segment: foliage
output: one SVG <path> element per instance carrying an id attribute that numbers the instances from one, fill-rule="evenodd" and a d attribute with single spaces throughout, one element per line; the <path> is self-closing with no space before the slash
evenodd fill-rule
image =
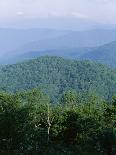
<path id="1" fill-rule="evenodd" d="M 40 87 L 39 88 L 44 92 L 51 97 L 52 100 L 55 101 L 59 99 L 64 91 L 71 90 L 75 90 L 75 91 L 80 93 L 95 92 L 99 96 L 105 99 L 109 99 L 113 96 L 116 91 L 116 71 L 109 68 L 103 65 L 86 61 L 80 61 L 64 59 L 59 57 L 46 57 L 48 56 L 44 57 L 22 63 L 16 64 L 15 65 L 3 66 L 0 70 L 0 89 L 4 91 L 13 92 L 21 91 L 23 90 L 27 90 Z"/>
<path id="2" fill-rule="evenodd" d="M 34 90 L 21 92 L 14 94 L 10 94 L 2 92 L 0 94 L 0 154 L 17 154 L 15 155 L 28 154 L 53 155 L 55 154 L 60 155 L 90 155 L 90 151 L 92 155 L 116 155 L 116 111 L 115 96 L 111 103 L 101 100 L 99 100 L 93 95 L 84 102 L 80 104 L 78 96 L 74 91 L 65 91 L 62 96 L 60 102 L 57 104 L 51 104 L 50 99 L 39 90 L 35 89 Z M 48 136 L 48 130 L 49 129 L 50 133 Z M 73 107 L 72 109 L 72 104 L 74 101 Z M 49 117 L 49 123 L 48 120 L 48 115 Z"/>

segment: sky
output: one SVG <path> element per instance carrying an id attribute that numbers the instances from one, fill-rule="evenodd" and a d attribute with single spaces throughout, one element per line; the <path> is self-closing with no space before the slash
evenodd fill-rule
<path id="1" fill-rule="evenodd" d="M 72 17 L 89 20 L 94 21 L 100 23 L 107 24 L 116 24 L 116 0 L 0 0 L 0 24 L 17 21 L 27 19 L 34 19 L 45 18 L 49 18 L 56 17 L 54 18 L 60 17 L 67 18 Z"/>

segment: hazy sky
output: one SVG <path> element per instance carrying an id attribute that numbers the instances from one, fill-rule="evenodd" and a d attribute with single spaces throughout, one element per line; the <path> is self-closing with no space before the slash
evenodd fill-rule
<path id="1" fill-rule="evenodd" d="M 45 17 L 70 17 L 76 17 L 84 19 L 92 20 L 96 22 L 112 24 L 116 24 L 116 0 L 0 0 L 0 23 L 10 22 L 27 18 L 27 19 Z"/>

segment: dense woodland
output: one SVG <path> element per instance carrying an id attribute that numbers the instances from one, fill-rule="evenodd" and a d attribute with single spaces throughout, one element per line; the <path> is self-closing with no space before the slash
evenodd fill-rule
<path id="1" fill-rule="evenodd" d="M 37 59 L 17 64 L 5 66 L 1 66 L 0 71 L 0 147 L 0 155 L 37 155 L 101 155 L 116 155 L 116 70 L 103 65 L 87 61 L 81 61 L 65 59 L 58 57 L 42 57 Z"/>
<path id="2" fill-rule="evenodd" d="M 3 66 L 0 70 L 0 89 L 5 91 L 14 92 L 31 89 L 40 87 L 39 88 L 51 97 L 53 101 L 56 101 L 61 95 L 64 91 L 69 90 L 75 90 L 80 93 L 82 94 L 88 92 L 88 91 L 96 94 L 101 97 L 105 99 L 111 99 L 111 98 L 116 92 L 116 70 L 114 69 L 109 68 L 103 65 L 87 61 L 79 61 L 75 60 L 65 59 L 58 57 L 40 57 L 40 58 L 21 63 L 13 65 L 11 65 Z"/>
<path id="3" fill-rule="evenodd" d="M 110 102 L 103 100 L 99 101 L 95 95 L 91 95 L 82 103 L 79 102 L 79 94 L 74 91 L 65 91 L 62 95 L 57 104 L 52 104 L 49 97 L 45 95 L 38 89 L 34 89 L 30 91 L 25 91 L 18 93 L 14 94 L 10 94 L 3 92 L 0 93 L 0 154 L 7 155 L 11 154 L 18 155 L 26 154 L 33 155 L 39 154 L 40 155 L 91 155 L 116 155 L 116 97 L 114 96 Z"/>

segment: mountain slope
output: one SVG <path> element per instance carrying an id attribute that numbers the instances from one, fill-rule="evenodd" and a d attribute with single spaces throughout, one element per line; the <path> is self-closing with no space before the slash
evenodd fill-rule
<path id="1" fill-rule="evenodd" d="M 2 67 L 0 71 L 0 88 L 8 91 L 12 91 L 14 92 L 19 90 L 23 90 L 30 89 L 35 87 L 39 87 L 53 98 L 57 98 L 64 90 L 69 89 L 74 89 L 79 92 L 82 91 L 93 91 L 106 98 L 110 98 L 115 92 L 116 94 L 116 71 L 110 69 L 102 65 L 86 61 L 80 61 L 64 59 L 59 57 L 40 57 L 40 58 L 25 62 L 14 65 L 6 66 Z"/>
<path id="2" fill-rule="evenodd" d="M 3 58 L 4 57 L 16 54 L 22 54 L 31 51 L 43 51 L 57 49 L 71 48 L 90 47 L 102 45 L 109 42 L 114 41 L 116 40 L 116 30 L 114 29 L 109 30 L 107 29 L 100 29 L 84 31 L 57 30 L 45 29 L 27 29 L 29 30 L 21 29 L 0 29 L 0 57 L 3 53 L 4 56 L 0 59 L 0 62 Z"/>
<path id="3" fill-rule="evenodd" d="M 89 52 L 93 51 L 96 48 L 88 48 L 84 47 L 86 48 L 71 48 L 57 49 L 41 51 L 29 51 L 25 53 L 20 53 L 13 55 L 8 56 L 10 57 L 3 57 L 1 61 L 1 64 L 13 64 L 18 62 L 22 62 L 22 61 L 31 59 L 40 57 L 41 56 L 58 56 L 66 58 L 75 59 L 79 59 L 81 55 L 82 55 Z"/>
<path id="4" fill-rule="evenodd" d="M 104 45 L 97 48 L 91 52 L 86 53 L 81 56 L 81 59 L 85 59 L 95 61 L 102 63 L 107 64 L 111 66 L 116 67 L 116 41 L 109 43 Z"/>
<path id="5" fill-rule="evenodd" d="M 116 40 L 116 30 L 92 30 L 88 31 L 79 31 L 71 32 L 67 34 L 60 36 L 48 39 L 45 39 L 28 43 L 16 50 L 20 53 L 21 52 L 35 51 L 46 50 L 56 49 L 71 48 L 88 47 L 93 47 L 103 45 L 103 44 L 111 42 Z"/>
<path id="6" fill-rule="evenodd" d="M 24 45 L 34 41 L 38 41 L 40 40 L 53 38 L 68 34 L 70 31 L 49 29 L 34 28 L 32 29 L 21 29 L 1 28 L 0 31 L 0 56 L 2 52 L 3 53 L 7 53 L 8 54 L 21 47 Z"/>

